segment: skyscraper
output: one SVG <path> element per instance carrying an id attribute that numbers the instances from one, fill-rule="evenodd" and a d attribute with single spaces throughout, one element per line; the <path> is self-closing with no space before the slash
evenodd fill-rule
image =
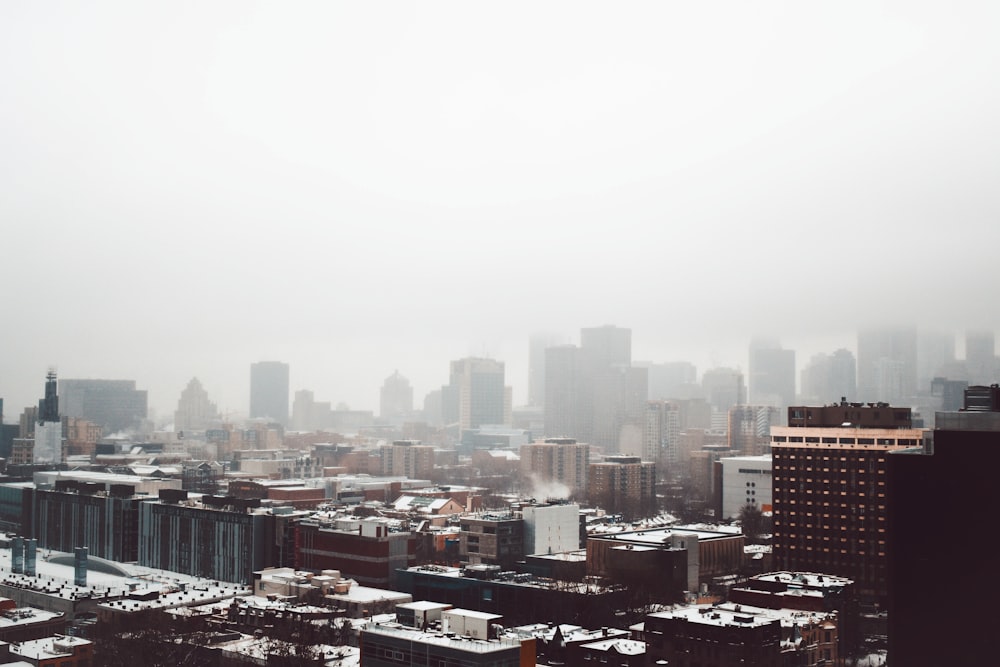
<path id="1" fill-rule="evenodd" d="M 577 421 L 580 416 L 579 404 L 580 398 L 579 374 L 580 350 L 576 345 L 562 345 L 547 348 L 545 352 L 545 369 L 546 373 L 544 409 L 544 425 L 546 437 L 567 437 L 574 438 L 581 437 L 581 428 Z"/>
<path id="2" fill-rule="evenodd" d="M 549 334 L 536 334 L 531 336 L 529 343 L 528 405 L 534 407 L 543 407 L 546 396 L 546 353 L 547 349 L 558 344 L 558 340 L 556 336 Z"/>
<path id="3" fill-rule="evenodd" d="M 857 381 L 858 385 L 858 400 L 865 402 L 885 402 L 897 405 L 909 404 L 916 392 L 917 364 L 917 332 L 915 327 L 889 327 L 858 331 Z"/>
<path id="4" fill-rule="evenodd" d="M 400 421 L 411 416 L 413 409 L 413 389 L 408 379 L 399 374 L 398 370 L 385 379 L 380 391 L 380 418 L 392 421 Z"/>
<path id="5" fill-rule="evenodd" d="M 461 430 L 473 429 L 485 425 L 503 425 L 510 426 L 512 422 L 512 395 L 511 388 L 505 385 L 505 363 L 486 358 L 465 358 L 451 362 L 450 384 L 443 389 L 443 399 L 451 404 L 447 409 L 450 415 L 457 416 L 457 422 Z"/>
<path id="6" fill-rule="evenodd" d="M 608 325 L 600 327 L 581 329 L 581 343 L 579 347 L 568 345 L 547 348 L 546 353 L 546 382 L 545 433 L 551 437 L 568 437 L 603 447 L 609 452 L 618 452 L 623 436 L 641 448 L 645 421 L 646 400 L 648 389 L 647 369 L 631 366 L 631 330 Z"/>
<path id="7" fill-rule="evenodd" d="M 39 401 L 38 412 L 38 420 L 34 432 L 34 442 L 32 457 L 34 463 L 56 463 L 61 462 L 63 457 L 62 446 L 62 423 L 59 412 L 59 406 L 56 373 L 50 369 L 46 378 L 44 398 Z"/>
<path id="8" fill-rule="evenodd" d="M 250 397 L 250 417 L 267 419 L 287 427 L 289 415 L 289 367 L 286 363 L 275 361 L 264 361 L 251 364 Z"/>
<path id="9" fill-rule="evenodd" d="M 735 405 L 746 404 L 746 389 L 743 373 L 736 369 L 719 367 L 706 370 L 702 377 L 702 386 L 709 403 L 716 412 L 728 415 L 729 409 Z"/>
<path id="10" fill-rule="evenodd" d="M 993 331 L 966 331 L 965 336 L 965 356 L 969 385 L 989 385 L 1000 381 L 996 376 L 995 338 Z"/>
<path id="11" fill-rule="evenodd" d="M 197 377 L 190 380 L 186 388 L 182 391 L 174 417 L 174 431 L 203 430 L 214 420 L 220 419 L 216 405 L 209 399 L 208 395 Z"/>
<path id="12" fill-rule="evenodd" d="M 857 399 L 856 363 L 854 355 L 848 349 L 839 349 L 831 354 L 819 353 L 813 356 L 801 373 L 802 399 L 807 404 L 825 404 L 845 399 L 849 401 Z"/>
<path id="13" fill-rule="evenodd" d="M 782 349 L 777 340 L 760 338 L 756 338 L 750 343 L 749 354 L 749 401 L 754 404 L 772 406 L 784 409 L 796 402 L 795 351 Z"/>

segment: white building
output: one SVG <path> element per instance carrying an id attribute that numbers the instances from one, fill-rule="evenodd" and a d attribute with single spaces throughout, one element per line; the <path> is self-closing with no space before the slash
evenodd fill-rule
<path id="1" fill-rule="evenodd" d="M 580 509 L 578 504 L 546 504 L 544 505 L 528 505 L 521 508 L 522 517 L 524 522 L 524 555 L 551 554 L 580 549 Z"/>
<path id="2" fill-rule="evenodd" d="M 737 518 L 743 505 L 750 504 L 765 512 L 771 511 L 773 494 L 772 477 L 772 459 L 770 455 L 763 456 L 744 456 L 724 458 L 720 459 L 723 468 L 722 479 L 722 518 Z"/>

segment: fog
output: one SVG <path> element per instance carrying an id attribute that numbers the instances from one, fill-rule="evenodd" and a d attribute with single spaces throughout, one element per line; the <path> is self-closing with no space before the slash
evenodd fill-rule
<path id="1" fill-rule="evenodd" d="M 247 411 L 250 363 L 277 359 L 291 364 L 291 390 L 312 389 L 317 399 L 377 411 L 381 381 L 397 369 L 414 384 L 416 402 L 447 381 L 449 359 L 490 355 L 506 362 L 516 405 L 526 401 L 528 338 L 541 330 L 578 343 L 579 328 L 612 324 L 633 329 L 633 359 L 744 367 L 750 336 L 771 333 L 797 352 L 800 369 L 813 352 L 854 347 L 858 326 L 893 322 L 945 330 L 997 329 L 1000 147 L 1000 45 L 994 34 L 1000 12 L 997 3 L 608 3 L 40 2 L 0 2 L 0 388 L 8 420 L 41 397 L 46 369 L 55 366 L 60 377 L 134 378 L 159 416 L 169 415 L 188 380 L 197 375 L 222 411 Z"/>

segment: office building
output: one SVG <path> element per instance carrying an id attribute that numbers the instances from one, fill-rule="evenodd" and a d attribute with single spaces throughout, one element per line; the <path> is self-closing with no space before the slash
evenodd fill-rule
<path id="1" fill-rule="evenodd" d="M 911 409 L 894 407 L 881 403 L 871 405 L 843 402 L 837 405 L 788 408 L 789 427 L 772 427 L 773 513 L 773 554 L 776 566 L 781 569 L 833 574 L 856 581 L 859 596 L 884 604 L 887 594 L 887 519 L 888 497 L 886 485 L 887 457 L 890 452 L 920 445 L 924 430 L 912 427 Z"/>
<path id="2" fill-rule="evenodd" d="M 996 560 L 988 525 L 984 534 L 984 517 L 988 517 L 994 504 L 994 487 L 1000 462 L 1000 388 L 996 385 L 968 387 L 963 411 L 937 413 L 934 428 L 924 447 L 894 451 L 887 458 L 888 516 L 887 520 L 889 589 L 888 622 L 889 656 L 893 665 L 920 667 L 986 664 L 996 655 L 995 638 L 996 602 L 1000 597 L 1000 583 L 996 575 Z"/>
<path id="3" fill-rule="evenodd" d="M 450 383 L 442 389 L 442 406 L 446 423 L 457 423 L 460 432 L 486 425 L 512 425 L 512 391 L 505 383 L 505 366 L 503 362 L 485 358 L 465 358 L 451 362 Z"/>
<path id="4" fill-rule="evenodd" d="M 174 415 L 174 428 L 175 432 L 202 431 L 208 428 L 214 422 L 221 418 L 215 403 L 210 400 L 207 392 L 196 377 L 191 379 L 181 394 Z"/>
<path id="5" fill-rule="evenodd" d="M 381 419 L 394 423 L 399 423 L 411 417 L 413 412 L 413 389 L 408 379 L 399 374 L 398 370 L 385 379 L 380 390 L 380 408 L 379 415 Z"/>
<path id="6" fill-rule="evenodd" d="M 588 498 L 591 505 L 602 509 L 611 514 L 620 514 L 627 520 L 636 519 L 655 515 L 658 510 L 655 491 L 656 479 L 656 463 L 644 461 L 635 456 L 607 456 L 601 463 L 590 463 L 588 473 Z"/>
<path id="7" fill-rule="evenodd" d="M 250 390 L 250 409 L 249 416 L 253 419 L 265 419 L 283 426 L 288 426 L 289 418 L 289 364 L 276 361 L 261 361 L 251 365 Z"/>
<path id="8" fill-rule="evenodd" d="M 58 383 L 61 414 L 72 417 L 81 417 L 101 426 L 105 436 L 121 432 L 140 430 L 147 417 L 147 391 L 137 390 L 135 381 L 128 380 L 80 379 L 61 379 Z"/>

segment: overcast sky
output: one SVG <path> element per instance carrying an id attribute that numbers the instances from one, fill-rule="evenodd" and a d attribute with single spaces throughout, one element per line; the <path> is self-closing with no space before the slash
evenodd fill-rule
<path id="1" fill-rule="evenodd" d="M 635 359 L 744 366 L 750 335 L 773 332 L 805 362 L 811 352 L 854 346 L 857 325 L 885 320 L 946 329 L 998 328 L 1000 212 L 1000 2 L 604 2 L 52 2 L 5 0 L 0 5 L 0 389 L 8 422 L 41 396 L 46 368 L 55 365 L 61 377 L 134 378 L 160 416 L 172 411 L 188 379 L 198 376 L 222 410 L 247 410 L 250 362 L 274 359 L 290 362 L 292 391 L 311 388 L 319 399 L 377 411 L 379 386 L 396 369 L 412 380 L 418 398 L 447 381 L 448 361 L 473 354 L 506 360 L 516 404 L 526 401 L 528 336 L 541 330 L 578 343 L 580 327 L 614 324 L 632 328 Z"/>

